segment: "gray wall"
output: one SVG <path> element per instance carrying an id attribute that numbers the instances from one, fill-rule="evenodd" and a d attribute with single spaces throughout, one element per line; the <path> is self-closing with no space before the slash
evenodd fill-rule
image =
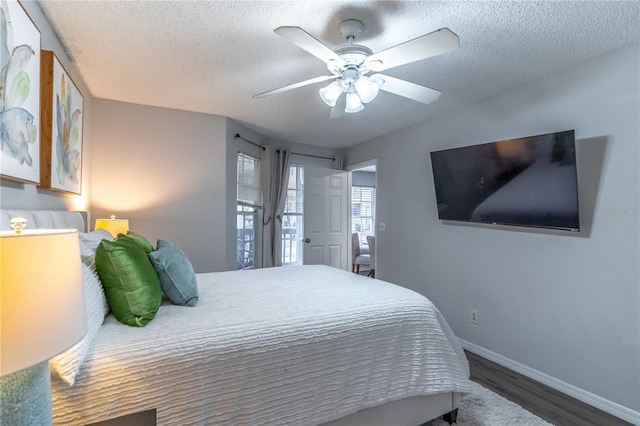
<path id="1" fill-rule="evenodd" d="M 421 292 L 437 304 L 458 337 L 535 370 L 633 410 L 640 411 L 640 388 L 639 201 L 639 48 L 634 46 L 507 92 L 465 108 L 349 149 L 346 165 L 377 159 L 377 221 L 386 223 L 386 231 L 378 233 L 378 276 Z M 429 155 L 429 151 L 568 129 L 576 129 L 582 231 L 579 235 L 499 227 L 444 224 L 438 220 Z M 479 309 L 479 325 L 470 324 L 470 309 Z"/>
<path id="2" fill-rule="evenodd" d="M 146 236 L 155 244 L 157 239 L 167 239 L 184 250 L 197 272 L 221 271 L 226 269 L 226 183 L 227 121 L 224 117 L 96 99 L 94 103 L 94 115 L 100 119 L 95 121 L 93 128 L 91 211 L 93 219 L 113 215 L 129 219 L 130 229 Z"/>

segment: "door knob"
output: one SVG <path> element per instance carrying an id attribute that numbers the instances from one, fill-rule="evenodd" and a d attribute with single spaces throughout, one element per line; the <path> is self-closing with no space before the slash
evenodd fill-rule
<path id="1" fill-rule="evenodd" d="M 304 242 L 306 243 L 310 243 L 311 240 L 309 238 L 305 238 Z"/>

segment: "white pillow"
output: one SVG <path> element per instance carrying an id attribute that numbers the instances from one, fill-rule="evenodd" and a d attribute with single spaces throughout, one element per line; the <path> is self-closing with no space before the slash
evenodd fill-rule
<path id="1" fill-rule="evenodd" d="M 82 265 L 82 276 L 88 323 L 88 330 L 85 336 L 77 343 L 69 349 L 50 360 L 49 364 L 51 371 L 69 385 L 73 385 L 76 377 L 86 356 L 90 346 L 103 323 L 104 319 L 108 312 L 108 306 L 104 291 L 95 270 L 83 262 Z"/>
<path id="2" fill-rule="evenodd" d="M 102 228 L 96 230 L 88 233 L 79 232 L 79 239 L 81 259 L 95 271 L 95 254 L 98 246 L 103 239 L 111 241 L 115 238 L 106 230 Z"/>

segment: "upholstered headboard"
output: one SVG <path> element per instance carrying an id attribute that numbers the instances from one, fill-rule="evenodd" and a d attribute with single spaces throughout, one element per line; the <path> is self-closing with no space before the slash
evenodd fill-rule
<path id="1" fill-rule="evenodd" d="M 87 212 L 77 211 L 55 210 L 8 210 L 2 209 L 0 212 L 0 230 L 4 231 L 11 230 L 10 221 L 13 217 L 24 217 L 27 221 L 27 225 L 25 229 L 75 229 L 81 232 L 89 232 L 89 220 Z"/>

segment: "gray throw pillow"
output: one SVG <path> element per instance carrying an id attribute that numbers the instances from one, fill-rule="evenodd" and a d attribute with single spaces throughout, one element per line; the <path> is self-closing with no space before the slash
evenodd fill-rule
<path id="1" fill-rule="evenodd" d="M 197 282 L 194 270 L 189 260 L 182 250 L 165 240 L 158 240 L 156 250 L 149 253 L 149 257 L 159 277 L 162 290 L 171 302 L 176 305 L 187 306 L 195 306 L 198 300 L 198 293 Z"/>

